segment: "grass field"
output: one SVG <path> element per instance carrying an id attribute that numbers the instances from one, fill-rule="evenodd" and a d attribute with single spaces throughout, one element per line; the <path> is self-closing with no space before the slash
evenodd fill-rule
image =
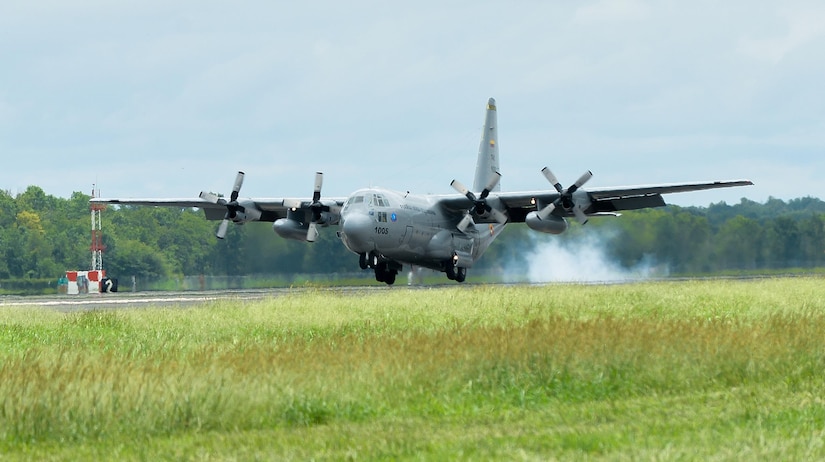
<path id="1" fill-rule="evenodd" d="M 608 286 L 552 285 L 540 287 L 468 286 L 414 290 L 398 287 L 361 294 L 319 289 L 254 302 L 224 301 L 187 309 L 161 308 L 64 313 L 42 308 L 0 306 L 0 460 L 160 460 L 326 460 L 554 460 L 804 460 L 825 459 L 825 278 L 792 278 L 749 281 L 658 282 Z"/>

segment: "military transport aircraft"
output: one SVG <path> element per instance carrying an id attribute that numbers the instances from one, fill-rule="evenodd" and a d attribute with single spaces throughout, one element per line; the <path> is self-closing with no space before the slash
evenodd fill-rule
<path id="1" fill-rule="evenodd" d="M 284 238 L 312 242 L 318 237 L 318 228 L 339 225 L 338 235 L 346 248 L 358 255 L 360 268 L 373 270 L 377 281 L 392 285 L 404 265 L 425 267 L 446 273 L 447 279 L 464 282 L 468 271 L 508 223 L 525 223 L 529 228 L 544 233 L 559 234 L 568 229 L 567 218 L 572 217 L 584 225 L 592 216 L 619 216 L 619 211 L 665 206 L 662 194 L 751 185 L 749 180 L 717 181 L 586 189 L 581 188 L 593 175 L 589 170 L 565 189 L 547 167 L 541 170 L 553 189 L 535 191 L 501 192 L 495 99 L 488 100 L 472 191 L 456 179 L 450 184 L 459 194 L 419 195 L 379 188 L 359 189 L 346 198 L 323 198 L 321 194 L 323 174 L 316 172 L 312 198 L 260 198 L 242 199 L 239 195 L 245 174 L 239 171 L 228 200 L 211 192 L 201 192 L 199 198 L 135 199 L 111 198 L 92 198 L 91 202 L 130 205 L 162 206 L 203 209 L 208 220 L 222 220 L 215 235 L 224 239 L 230 221 L 240 225 L 252 221 L 272 222 L 275 233 Z"/>

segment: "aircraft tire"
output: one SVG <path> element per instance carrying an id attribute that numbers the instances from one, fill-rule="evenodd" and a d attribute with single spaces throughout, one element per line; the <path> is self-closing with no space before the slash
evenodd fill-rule
<path id="1" fill-rule="evenodd" d="M 388 285 L 393 285 L 395 282 L 397 273 L 394 271 L 388 271 L 385 276 L 385 280 L 384 282 Z"/>
<path id="2" fill-rule="evenodd" d="M 455 280 L 460 283 L 464 282 L 466 279 L 466 268 L 460 267 L 458 267 L 455 276 Z"/>
<path id="3" fill-rule="evenodd" d="M 387 280 L 388 273 L 386 265 L 382 263 L 377 265 L 374 270 L 375 272 L 375 278 L 377 282 L 386 282 Z"/>
<path id="4" fill-rule="evenodd" d="M 367 269 L 368 267 L 367 257 L 366 253 L 363 253 L 359 254 L 359 267 L 363 270 Z"/>
<path id="5" fill-rule="evenodd" d="M 455 280 L 456 276 L 455 267 L 450 263 L 446 264 L 445 271 L 446 275 L 449 280 Z"/>

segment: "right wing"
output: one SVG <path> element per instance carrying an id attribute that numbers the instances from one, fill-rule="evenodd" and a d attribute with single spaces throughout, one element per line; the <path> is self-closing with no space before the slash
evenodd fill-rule
<path id="1" fill-rule="evenodd" d="M 92 198 L 90 202 L 116 205 L 157 206 L 180 208 L 196 208 L 204 210 L 207 220 L 222 220 L 215 235 L 223 240 L 230 222 L 241 224 L 251 221 L 274 222 L 274 229 L 278 234 L 288 238 L 313 242 L 318 236 L 317 227 L 337 224 L 340 219 L 340 214 L 345 198 L 320 199 L 323 176 L 322 172 L 316 172 L 314 189 L 311 199 L 280 198 L 244 199 L 238 198 L 245 174 L 241 170 L 237 174 L 229 200 L 219 195 L 209 192 L 201 192 L 198 199 L 182 198 L 161 198 L 153 199 L 131 198 Z"/>
<path id="2" fill-rule="evenodd" d="M 215 203 L 199 198 L 194 199 L 186 198 L 92 198 L 89 202 L 94 203 L 133 206 L 156 206 L 185 209 L 194 208 L 204 210 L 207 220 L 220 220 L 224 218 L 227 212 L 227 204 Z M 237 199 L 237 204 L 257 215 L 254 211 L 260 212 L 260 217 L 246 221 L 256 221 L 273 222 L 278 219 L 287 217 L 288 211 L 309 211 L 312 201 L 308 199 L 286 198 L 251 198 L 249 199 Z M 334 198 L 320 201 L 332 210 L 339 209 L 343 205 L 345 198 Z"/>
<path id="3" fill-rule="evenodd" d="M 338 225 L 345 198 L 320 199 L 314 195 L 312 199 L 278 198 L 238 199 L 227 201 L 223 198 L 212 195 L 211 200 L 204 199 L 210 195 L 202 193 L 202 197 L 197 199 L 177 198 L 158 198 L 154 199 L 136 198 L 92 198 L 89 202 L 94 203 L 133 206 L 158 206 L 185 209 L 197 208 L 203 210 L 208 220 L 222 220 L 215 234 L 220 239 L 225 238 L 230 221 L 240 225 L 252 221 L 274 222 L 274 229 L 280 235 L 286 238 L 312 242 L 318 238 L 317 226 Z"/>

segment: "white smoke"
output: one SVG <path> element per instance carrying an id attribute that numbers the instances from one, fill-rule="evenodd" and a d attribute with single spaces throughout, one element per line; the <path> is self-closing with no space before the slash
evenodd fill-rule
<path id="1" fill-rule="evenodd" d="M 531 246 L 523 251 L 524 260 L 520 262 L 512 262 L 505 266 L 506 279 L 513 281 L 525 281 L 533 283 L 560 282 L 616 282 L 640 280 L 666 276 L 668 271 L 666 266 L 655 266 L 651 257 L 646 257 L 638 264 L 631 268 L 626 268 L 610 257 L 605 246 L 612 241 L 604 230 L 586 230 L 575 236 L 553 236 L 541 235 L 532 238 Z"/>

